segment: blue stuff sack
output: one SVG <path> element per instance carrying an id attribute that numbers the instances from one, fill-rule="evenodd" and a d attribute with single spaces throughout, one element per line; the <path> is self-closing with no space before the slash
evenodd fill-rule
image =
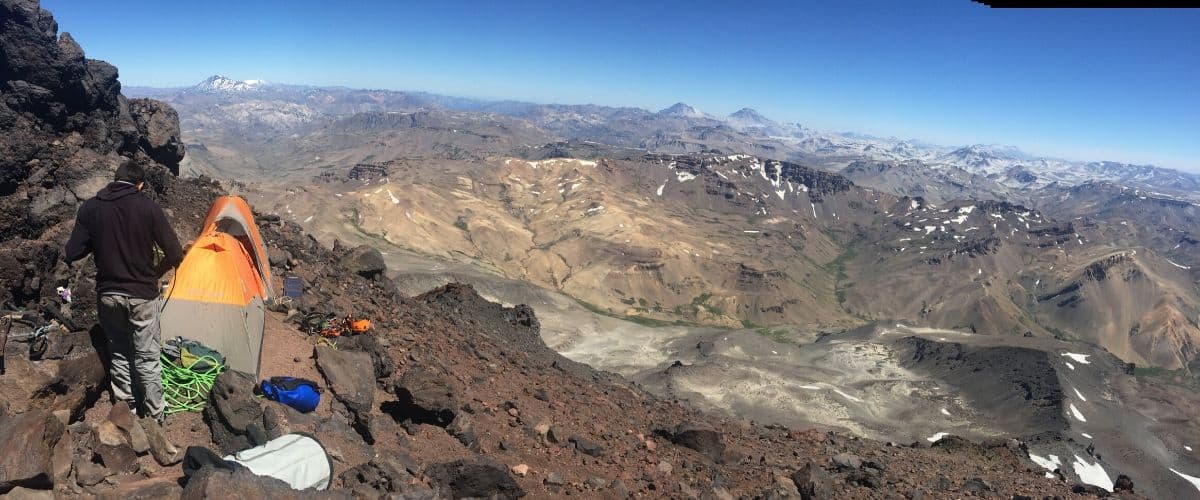
<path id="1" fill-rule="evenodd" d="M 268 399 L 287 405 L 303 413 L 307 413 L 316 409 L 320 401 L 321 389 L 317 383 L 307 379 L 282 376 L 278 376 L 262 381 L 259 388 L 261 393 Z"/>

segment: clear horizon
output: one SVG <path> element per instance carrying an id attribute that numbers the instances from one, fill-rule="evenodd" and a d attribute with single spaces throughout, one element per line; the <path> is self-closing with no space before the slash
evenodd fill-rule
<path id="1" fill-rule="evenodd" d="M 343 7 L 310 1 L 214 2 L 192 5 L 138 1 L 116 7 L 78 0 L 43 0 L 63 31 L 72 33 L 89 56 L 118 66 L 125 86 L 174 87 L 192 85 L 214 74 L 284 83 L 416 91 L 489 100 L 638 107 L 657 111 L 679 101 L 720 117 L 747 106 L 774 120 L 816 129 L 915 139 L 944 145 L 1005 144 L 1041 156 L 1090 161 L 1107 160 L 1200 172 L 1200 57 L 1200 11 L 1015 9 L 994 10 L 968 0 L 899 4 L 872 1 L 818 5 L 641 4 L 620 2 L 602 6 L 564 5 L 548 2 L 397 5 L 386 1 Z"/>

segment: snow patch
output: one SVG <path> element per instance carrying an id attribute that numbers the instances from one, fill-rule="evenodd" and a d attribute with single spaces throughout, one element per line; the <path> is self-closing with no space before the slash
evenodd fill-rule
<path id="1" fill-rule="evenodd" d="M 1180 269 L 1189 270 L 1191 266 L 1184 266 L 1173 261 L 1169 259 L 1166 259 L 1168 263 L 1169 263 Z"/>
<path id="2" fill-rule="evenodd" d="M 1071 353 L 1066 353 L 1060 354 L 1065 357 L 1068 357 L 1077 362 L 1081 364 L 1091 364 L 1087 359 L 1090 355 Z"/>
<path id="3" fill-rule="evenodd" d="M 833 391 L 838 394 L 849 400 L 857 402 L 862 402 L 862 400 L 858 398 L 845 393 L 840 390 L 835 388 Z"/>
<path id="4" fill-rule="evenodd" d="M 1085 396 L 1076 388 L 1072 388 L 1076 394 L 1082 401 L 1086 402 L 1087 400 Z"/>
<path id="5" fill-rule="evenodd" d="M 1111 492 L 1113 489 L 1113 482 L 1099 462 L 1094 463 L 1089 463 L 1075 454 L 1075 460 L 1072 465 L 1075 473 L 1080 479 L 1081 482 L 1099 487 Z M 1194 483 L 1198 488 L 1200 488 L 1200 484 Z"/>
<path id="6" fill-rule="evenodd" d="M 1072 402 L 1069 406 L 1069 408 L 1073 417 L 1081 422 L 1086 422 L 1086 418 L 1084 416 L 1077 408 Z"/>
<path id="7" fill-rule="evenodd" d="M 393 204 L 399 204 L 400 200 L 389 190 L 391 189 L 386 189 L 387 193 L 390 199 Z"/>
<path id="8" fill-rule="evenodd" d="M 1200 478 L 1199 478 L 1182 473 L 1178 471 L 1173 468 L 1169 468 L 1169 470 L 1182 478 L 1186 480 L 1199 490 L 1200 490 Z"/>
<path id="9" fill-rule="evenodd" d="M 1033 462 L 1046 469 L 1052 471 L 1059 468 L 1061 464 L 1060 458 L 1055 455 L 1047 455 L 1045 458 L 1029 452 L 1029 457 Z"/>
<path id="10" fill-rule="evenodd" d="M 1081 436 L 1087 439 L 1093 439 L 1093 438 L 1090 434 L 1086 433 L 1081 433 Z"/>
<path id="11" fill-rule="evenodd" d="M 681 171 L 677 171 L 676 174 L 679 182 L 686 182 L 695 179 L 696 177 L 695 175 L 690 173 Z"/>
<path id="12" fill-rule="evenodd" d="M 951 413 L 945 408 L 941 408 L 940 410 L 942 414 L 946 415 L 947 416 L 951 416 Z"/>
<path id="13" fill-rule="evenodd" d="M 657 196 L 662 196 L 664 189 L 666 185 L 665 181 L 663 184 L 658 187 L 656 192 Z"/>
<path id="14" fill-rule="evenodd" d="M 1073 370 L 1076 368 L 1069 362 L 1065 362 L 1065 364 L 1069 369 Z"/>
<path id="15" fill-rule="evenodd" d="M 304 219 L 303 223 L 307 223 L 311 221 L 312 221 L 315 216 L 314 215 L 310 215 L 310 216 L 305 219 Z"/>
<path id="16" fill-rule="evenodd" d="M 816 218 L 818 217 L 815 209 L 815 203 L 811 202 L 810 201 L 810 206 L 811 206 L 814 218 Z"/>
<path id="17" fill-rule="evenodd" d="M 944 432 L 939 432 L 925 439 L 931 443 L 939 441 L 945 437 L 950 434 Z"/>

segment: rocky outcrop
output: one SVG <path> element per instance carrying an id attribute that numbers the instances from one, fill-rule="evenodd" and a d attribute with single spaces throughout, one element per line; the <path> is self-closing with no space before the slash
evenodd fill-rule
<path id="1" fill-rule="evenodd" d="M 434 464 L 427 469 L 426 473 L 430 478 L 453 498 L 484 498 L 513 499 L 525 496 L 525 492 L 514 480 L 508 470 L 498 465 L 459 460 L 452 462 Z"/>
<path id="2" fill-rule="evenodd" d="M 342 258 L 341 264 L 353 272 L 369 279 L 374 279 L 387 271 L 386 264 L 381 253 L 376 249 L 367 245 L 361 245 L 350 250 L 348 254 Z"/>
<path id="3" fill-rule="evenodd" d="M 48 412 L 35 410 L 12 416 L 0 416 L 0 461 L 0 494 L 19 486 L 33 488 L 49 488 L 57 476 L 66 474 L 56 473 L 56 450 L 61 450 L 65 442 L 68 454 L 70 449 L 65 427 L 59 419 Z"/>
<path id="4" fill-rule="evenodd" d="M 184 158 L 185 149 L 180 137 L 179 117 L 176 111 L 168 105 L 159 101 L 144 98 L 130 100 L 129 106 L 139 133 L 139 148 L 155 161 L 165 166 L 174 174 L 178 175 L 179 162 Z"/>
<path id="5" fill-rule="evenodd" d="M 136 161 L 164 172 L 175 172 L 183 153 L 177 117 L 168 105 L 148 100 L 129 101 L 122 95 L 116 67 L 89 58 L 68 33 L 58 34 L 58 25 L 50 13 L 31 0 L 0 0 L 0 109 L 0 242 L 0 260 L 7 271 L 0 273 L 0 302 L 11 301 L 18 306 L 54 295 L 55 288 L 66 283 L 63 275 L 50 279 L 69 227 L 48 231 L 72 219 L 78 204 L 110 180 L 114 170 L 124 162 Z M 155 190 L 166 189 L 160 181 Z"/>

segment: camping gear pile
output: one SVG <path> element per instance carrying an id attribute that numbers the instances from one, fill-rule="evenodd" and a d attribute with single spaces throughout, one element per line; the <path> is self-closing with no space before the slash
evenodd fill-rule
<path id="1" fill-rule="evenodd" d="M 166 414 L 172 414 L 186 411 L 197 412 L 203 409 L 209 393 L 218 375 L 225 370 L 225 358 L 218 352 L 196 341 L 188 340 L 179 337 L 168 341 L 164 344 L 162 356 L 162 382 Z"/>
<path id="2" fill-rule="evenodd" d="M 347 335 L 354 335 L 368 332 L 372 328 L 370 319 L 355 318 L 351 316 L 342 316 L 335 314 L 316 312 L 305 316 L 301 322 L 301 329 L 311 335 L 318 335 L 322 337 L 334 339 Z"/>

